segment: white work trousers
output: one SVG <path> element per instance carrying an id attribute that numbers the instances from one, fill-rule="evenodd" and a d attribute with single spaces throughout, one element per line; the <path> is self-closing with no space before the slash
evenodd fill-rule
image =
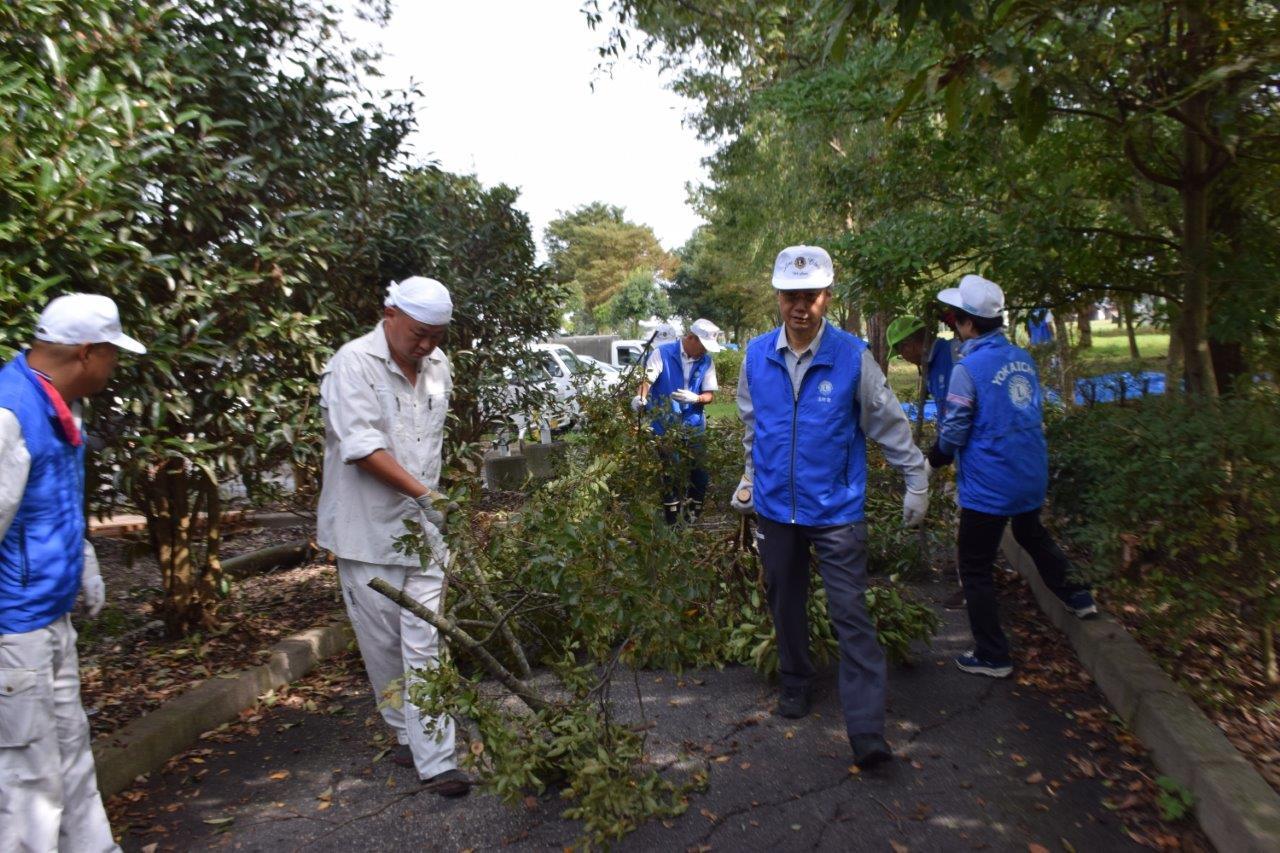
<path id="1" fill-rule="evenodd" d="M 409 701 L 407 691 L 415 670 L 434 667 L 438 654 L 438 635 L 435 628 L 367 585 L 375 577 L 383 579 L 432 611 L 438 612 L 444 577 L 438 567 L 427 570 L 410 566 L 372 564 L 338 557 L 338 571 L 347 612 L 354 629 L 361 654 L 384 720 L 395 731 L 399 744 L 409 744 L 419 778 L 427 779 L 456 767 L 454 723 L 451 717 L 435 718 L 433 732 L 427 732 L 418 708 Z M 384 698 L 388 684 L 401 676 L 404 680 L 402 708 L 394 708 Z"/>
<path id="2" fill-rule="evenodd" d="M 117 850 L 97 786 L 87 718 L 81 704 L 76 635 L 67 614 L 41 629 L 19 634 L 0 634 L 0 851 L 87 853 Z"/>

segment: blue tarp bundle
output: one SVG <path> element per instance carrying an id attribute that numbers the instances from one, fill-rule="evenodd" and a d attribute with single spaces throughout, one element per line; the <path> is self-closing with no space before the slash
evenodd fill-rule
<path id="1" fill-rule="evenodd" d="M 1140 373 L 1119 372 L 1078 379 L 1075 384 L 1075 404 L 1080 405 L 1110 402 L 1123 398 L 1130 399 L 1144 396 L 1161 395 L 1166 392 L 1166 374 L 1158 372 L 1149 371 Z M 926 421 L 935 421 L 937 416 L 936 403 L 931 399 L 925 402 L 924 417 Z M 1057 391 L 1045 389 L 1046 403 L 1060 405 L 1061 397 Z M 914 422 L 916 415 L 916 405 L 912 403 L 901 403 L 902 407 L 909 420 Z"/>

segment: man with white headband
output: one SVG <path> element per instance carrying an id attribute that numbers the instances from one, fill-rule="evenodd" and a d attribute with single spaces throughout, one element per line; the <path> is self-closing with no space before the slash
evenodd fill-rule
<path id="1" fill-rule="evenodd" d="M 453 721 L 448 716 L 424 720 L 407 695 L 413 671 L 436 665 L 439 639 L 434 628 L 367 586 L 373 578 L 382 578 L 431 610 L 439 610 L 446 550 L 442 534 L 448 509 L 438 490 L 444 429 L 452 385 L 449 361 L 440 349 L 453 314 L 449 291 L 437 280 L 412 276 L 389 287 L 382 320 L 371 332 L 344 345 L 322 370 L 320 393 L 326 427 L 324 473 L 317 520 L 317 544 L 335 553 L 344 600 L 371 683 L 381 703 L 389 684 L 402 677 L 401 701 L 383 702 L 381 712 L 400 744 L 391 756 L 394 763 L 415 769 L 420 779 L 443 797 L 456 797 L 468 794 L 471 782 L 455 765 Z M 393 541 L 406 533 L 405 519 L 420 521 L 434 557 L 425 567 L 416 555 L 397 553 Z"/>
<path id="2" fill-rule="evenodd" d="M 778 645 L 781 692 L 776 713 L 793 720 L 809 714 L 811 685 L 815 674 L 809 655 L 808 601 L 811 551 L 816 555 L 839 648 L 838 684 L 845 724 L 855 763 L 865 769 L 892 758 L 885 737 L 886 661 L 864 599 L 867 586 L 867 532 L 864 511 L 867 481 L 866 439 L 878 442 L 887 461 L 901 472 L 906 484 L 902 518 L 907 526 L 921 525 L 927 512 L 928 478 L 924 457 L 914 444 L 908 420 L 864 341 L 824 321 L 835 273 L 829 253 L 817 246 L 791 246 L 778 254 L 772 278 L 783 325 L 748 342 L 737 390 L 737 408 L 744 424 L 745 470 L 731 503 L 738 512 L 757 514 L 757 543 Z"/>
<path id="3" fill-rule="evenodd" d="M 68 615 L 81 595 L 91 617 L 98 616 L 106 595 L 94 549 L 85 537 L 84 492 L 85 443 L 78 400 L 104 390 L 115 368 L 120 350 L 144 355 L 145 346 L 122 332 L 116 303 L 104 296 L 78 293 L 55 298 L 41 313 L 31 348 L 0 369 L 0 601 L 0 850 L 118 852 L 98 790 L 87 718 L 80 701 L 76 632 Z"/>

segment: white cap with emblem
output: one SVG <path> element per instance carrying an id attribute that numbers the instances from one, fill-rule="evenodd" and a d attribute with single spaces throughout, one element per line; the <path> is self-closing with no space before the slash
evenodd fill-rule
<path id="1" fill-rule="evenodd" d="M 776 290 L 807 290 L 824 289 L 831 286 L 834 280 L 833 262 L 829 254 L 823 249 L 819 247 L 800 245 L 785 248 L 778 254 L 773 268 L 772 285 Z"/>
<path id="2" fill-rule="evenodd" d="M 962 278 L 958 287 L 943 289 L 937 296 L 939 301 L 960 309 L 974 316 L 986 318 L 1000 317 L 1004 309 L 1004 296 L 998 285 L 976 274 L 968 274 Z"/>

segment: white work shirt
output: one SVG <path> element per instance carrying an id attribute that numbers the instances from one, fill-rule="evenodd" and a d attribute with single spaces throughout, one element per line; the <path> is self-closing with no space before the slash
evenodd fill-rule
<path id="1" fill-rule="evenodd" d="M 322 371 L 319 397 L 326 427 L 323 484 L 317 515 L 317 544 L 344 559 L 383 565 L 419 566 L 418 557 L 395 552 L 394 540 L 406 534 L 405 519 L 421 520 L 415 501 L 377 480 L 353 463 L 380 449 L 389 452 L 405 470 L 432 491 L 438 489 L 444 428 L 452 385 L 448 358 L 438 348 L 419 362 L 416 386 L 411 384 L 391 357 L 381 322 L 369 333 L 341 347 Z"/>
<path id="2" fill-rule="evenodd" d="M 646 362 L 645 369 L 646 380 L 652 385 L 663 372 L 664 367 L 661 355 L 655 347 L 650 353 Z M 689 382 L 693 366 L 699 359 L 692 358 L 687 355 L 681 340 L 680 347 L 680 355 L 683 372 L 683 381 L 681 386 L 689 391 Z M 711 360 L 703 377 L 701 392 L 714 392 L 719 390 L 717 375 L 715 369 L 714 360 Z"/>
<path id="3" fill-rule="evenodd" d="M 30 471 L 31 459 L 17 416 L 8 409 L 0 408 L 0 469 L 4 474 L 0 479 L 0 540 L 6 535 L 21 505 Z M 83 577 L 99 574 L 96 552 L 87 538 L 84 542 L 85 570 L 81 572 Z M 76 401 L 69 406 L 77 428 L 82 428 L 81 405 Z"/>

